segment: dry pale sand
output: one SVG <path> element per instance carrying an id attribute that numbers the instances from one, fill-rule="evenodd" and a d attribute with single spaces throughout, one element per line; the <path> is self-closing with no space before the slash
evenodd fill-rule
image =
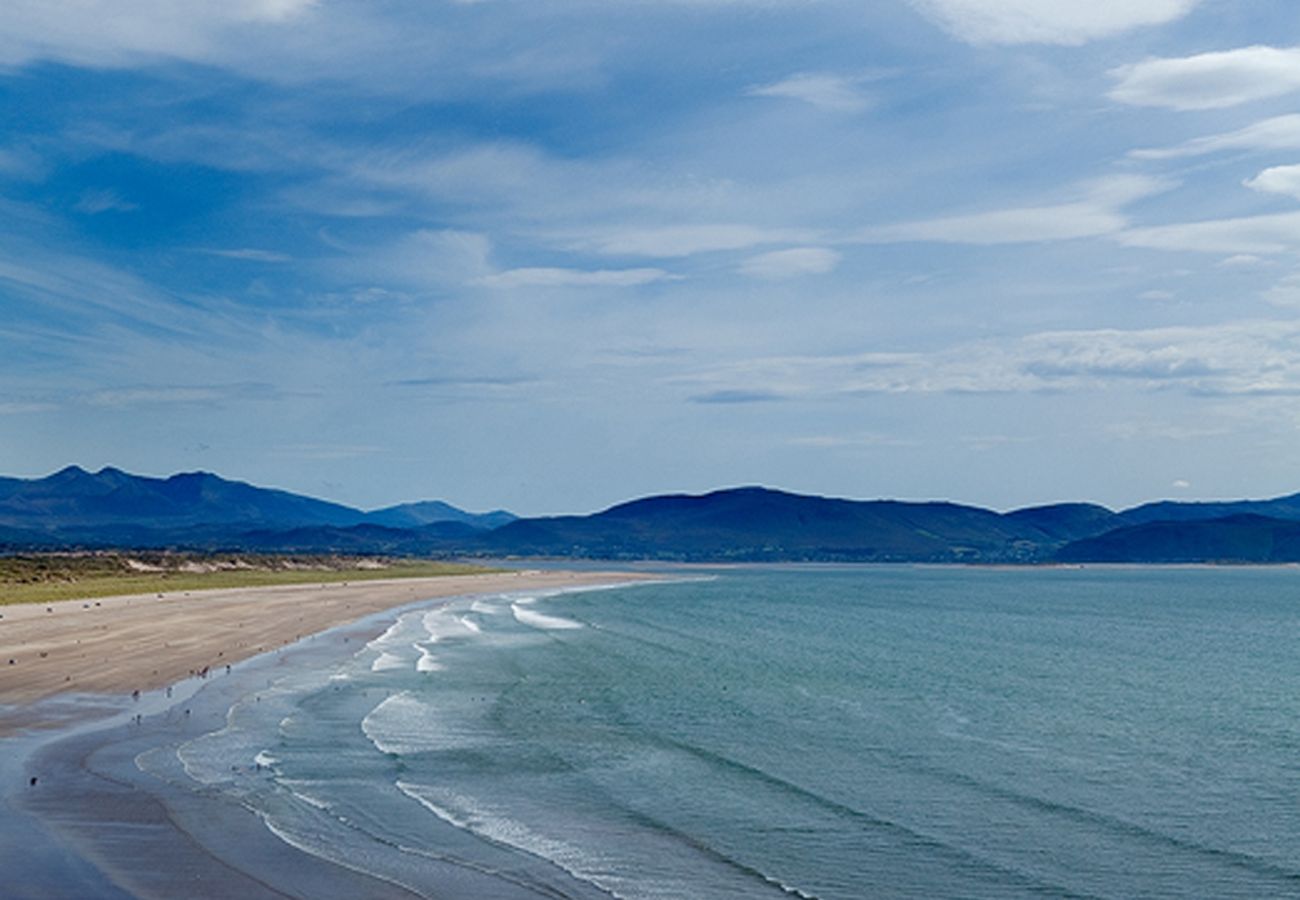
<path id="1" fill-rule="evenodd" d="M 470 594 L 559 588 L 640 580 L 646 576 L 627 573 L 521 571 L 493 574 L 167 593 L 0 607 L 0 702 L 0 735 L 22 728 L 62 723 L 42 720 L 46 714 L 28 704 L 63 692 L 121 694 L 161 688 L 293 642 L 300 638 L 380 611 L 424 599 Z"/>

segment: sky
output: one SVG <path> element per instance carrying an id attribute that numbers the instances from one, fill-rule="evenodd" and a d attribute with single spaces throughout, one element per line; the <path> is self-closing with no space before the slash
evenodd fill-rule
<path id="1" fill-rule="evenodd" d="M 34 478 L 73 463 L 157 475 L 201 469 L 367 508 L 426 498 L 532 514 L 592 511 L 640 495 L 754 484 L 853 498 L 945 499 L 1000 509 L 1074 499 L 1122 507 L 1156 498 L 1270 497 L 1300 490 L 1300 27 L 1289 0 L 187 0 L 5 0 L 0 22 L 0 472 Z"/>

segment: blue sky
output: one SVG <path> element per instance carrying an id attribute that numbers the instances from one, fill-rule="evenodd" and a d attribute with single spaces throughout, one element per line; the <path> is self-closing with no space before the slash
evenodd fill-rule
<path id="1" fill-rule="evenodd" d="M 0 470 L 35 477 L 72 462 L 156 474 L 199 469 L 368 507 L 435 496 L 472 509 L 504 506 L 525 514 L 592 510 L 641 494 L 753 483 L 852 497 L 943 498 L 1001 508 L 1076 498 L 1122 506 L 1158 497 L 1270 496 L 1300 490 L 1300 42 L 1293 4 L 1250 0 L 616 0 L 61 0 L 10 0 L 0 13 Z"/>

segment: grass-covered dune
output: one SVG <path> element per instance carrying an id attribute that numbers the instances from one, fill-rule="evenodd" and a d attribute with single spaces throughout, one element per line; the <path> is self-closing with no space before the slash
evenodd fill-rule
<path id="1" fill-rule="evenodd" d="M 33 603 L 145 593 L 297 584 L 332 583 L 382 579 L 431 577 L 485 573 L 495 570 L 480 566 L 450 562 L 329 555 L 290 555 L 96 552 L 31 554 L 0 557 L 0 604 Z"/>

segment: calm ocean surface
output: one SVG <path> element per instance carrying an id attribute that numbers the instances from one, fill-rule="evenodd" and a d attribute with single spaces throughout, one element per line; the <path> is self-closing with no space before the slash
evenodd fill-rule
<path id="1" fill-rule="evenodd" d="M 226 729 L 142 755 L 137 764 L 187 789 L 230 793 L 263 815 L 271 833 L 313 854 L 397 881 L 431 897 L 753 898 L 758 897 L 1300 897 L 1300 571 L 1292 569 L 1172 569 L 999 570 L 887 567 L 733 569 L 703 580 L 564 594 L 487 597 L 407 614 L 358 655 L 323 668 L 281 671 L 231 709 Z"/>

